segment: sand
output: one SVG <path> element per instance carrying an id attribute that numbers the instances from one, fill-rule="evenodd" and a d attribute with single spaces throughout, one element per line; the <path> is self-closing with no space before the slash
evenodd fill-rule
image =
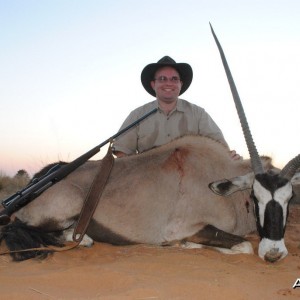
<path id="1" fill-rule="evenodd" d="M 285 259 L 273 264 L 262 261 L 257 255 L 225 255 L 209 249 L 185 249 L 144 245 L 119 247 L 106 244 L 96 243 L 92 248 L 79 248 L 64 252 L 56 253 L 44 260 L 30 260 L 22 262 L 12 262 L 9 256 L 0 256 L 0 275 L 1 299 L 105 299 L 109 300 L 122 299 L 264 299 L 295 299 L 300 298 L 300 288 L 292 289 L 294 283 L 300 276 L 300 205 L 290 206 L 290 215 L 285 238 L 289 254 Z M 248 237 L 254 247 L 256 254 L 259 240 L 257 235 L 253 234 Z M 0 250 L 5 250 L 2 244 Z"/>

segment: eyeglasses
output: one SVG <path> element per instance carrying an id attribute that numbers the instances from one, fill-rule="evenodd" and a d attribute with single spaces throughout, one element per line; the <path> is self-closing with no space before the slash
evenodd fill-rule
<path id="1" fill-rule="evenodd" d="M 173 77 L 169 78 L 165 76 L 159 76 L 158 78 L 154 78 L 154 80 L 158 81 L 160 83 L 165 83 L 169 81 L 172 83 L 178 83 L 180 80 L 180 78 L 176 76 L 171 76 Z"/>

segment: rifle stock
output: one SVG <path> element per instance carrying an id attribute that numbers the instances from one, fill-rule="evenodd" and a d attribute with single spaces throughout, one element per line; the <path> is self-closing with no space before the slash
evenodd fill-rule
<path id="1" fill-rule="evenodd" d="M 37 179 L 20 191 L 3 200 L 1 204 L 3 205 L 4 209 L 0 211 L 0 225 L 7 225 L 10 221 L 10 216 L 15 212 L 39 196 L 43 192 L 50 187 L 68 175 L 75 170 L 89 159 L 99 152 L 102 147 L 130 129 L 142 121 L 149 116 L 157 111 L 157 107 L 131 124 L 97 146 L 93 148 L 73 161 L 63 166 L 57 165 L 50 169 L 47 174 Z"/>

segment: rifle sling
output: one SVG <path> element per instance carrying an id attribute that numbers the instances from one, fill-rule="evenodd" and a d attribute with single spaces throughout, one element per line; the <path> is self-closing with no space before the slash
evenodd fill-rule
<path id="1" fill-rule="evenodd" d="M 91 185 L 88 193 L 86 197 L 78 220 L 74 230 L 73 237 L 73 241 L 80 243 L 87 229 L 91 219 L 99 202 L 100 199 L 109 177 L 114 163 L 114 158 L 112 154 L 112 148 L 110 143 L 106 156 L 100 161 L 100 165 L 97 173 Z"/>

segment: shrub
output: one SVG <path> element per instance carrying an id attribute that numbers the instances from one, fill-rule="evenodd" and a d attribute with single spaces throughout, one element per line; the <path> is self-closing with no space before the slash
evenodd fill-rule
<path id="1" fill-rule="evenodd" d="M 7 176 L 0 172 L 0 200 L 2 200 L 15 193 L 23 188 L 29 183 L 30 179 L 28 173 L 24 170 L 19 170 L 15 176 L 11 177 Z"/>

